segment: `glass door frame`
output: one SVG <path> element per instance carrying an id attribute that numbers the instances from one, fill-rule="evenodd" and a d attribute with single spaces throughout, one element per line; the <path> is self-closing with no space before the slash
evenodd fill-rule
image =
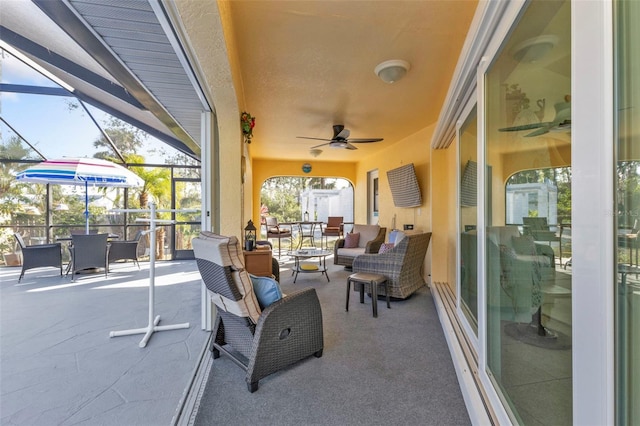
<path id="1" fill-rule="evenodd" d="M 573 261 L 573 320 L 574 327 L 573 356 L 574 424 L 615 424 L 614 349 L 614 299 L 617 280 L 616 268 L 614 264 L 617 239 L 614 178 L 615 174 L 614 106 L 613 5 L 612 1 L 586 2 L 573 0 L 572 5 L 572 137 L 576 147 L 572 152 L 572 231 Z"/>

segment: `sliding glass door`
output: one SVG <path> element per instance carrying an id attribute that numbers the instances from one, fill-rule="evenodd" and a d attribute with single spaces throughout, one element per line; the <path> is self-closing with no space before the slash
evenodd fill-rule
<path id="1" fill-rule="evenodd" d="M 520 424 L 572 424 L 572 285 L 570 248 L 571 228 L 571 1 L 542 1 L 529 3 L 487 70 L 483 80 L 484 135 L 484 197 L 483 201 L 484 228 L 481 234 L 484 256 L 486 372 L 514 421 Z"/>

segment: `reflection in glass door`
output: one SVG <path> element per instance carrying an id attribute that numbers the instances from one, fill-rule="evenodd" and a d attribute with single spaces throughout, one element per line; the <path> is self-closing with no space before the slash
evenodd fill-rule
<path id="1" fill-rule="evenodd" d="M 460 249 L 459 282 L 460 308 L 476 336 L 478 332 L 478 309 L 477 250 L 477 195 L 478 191 L 477 176 L 477 111 L 475 105 L 458 131 L 460 181 L 459 198 Z"/>
<path id="2" fill-rule="evenodd" d="M 636 1 L 618 1 L 616 5 L 616 60 L 617 112 L 617 143 L 616 184 L 617 202 L 618 246 L 616 263 L 618 266 L 616 300 L 616 406 L 617 424 L 624 425 L 640 425 L 640 343 L 640 286 L 638 262 L 638 251 L 640 244 L 640 109 L 640 57 L 637 53 L 640 48 L 640 29 L 637 24 L 640 20 L 640 3 Z"/>
<path id="3" fill-rule="evenodd" d="M 571 140 L 571 1 L 540 1 L 529 3 L 484 77 L 484 113 L 485 193 L 483 209 L 486 227 L 484 231 L 484 268 L 486 320 L 486 371 L 517 424 L 572 424 L 572 381 L 571 266 L 564 267 L 560 254 L 560 216 L 571 216 L 570 192 Z"/>

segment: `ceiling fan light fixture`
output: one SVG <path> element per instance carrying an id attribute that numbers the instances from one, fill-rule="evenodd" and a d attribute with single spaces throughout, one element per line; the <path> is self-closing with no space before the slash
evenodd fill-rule
<path id="1" fill-rule="evenodd" d="M 323 151 L 321 149 L 313 148 L 315 149 L 310 149 L 309 154 L 314 158 L 319 156 Z"/>
<path id="2" fill-rule="evenodd" d="M 530 38 L 516 45 L 511 52 L 512 57 L 517 61 L 523 63 L 534 63 L 540 60 L 544 57 L 555 47 L 558 42 L 558 37 L 554 35 L 541 35 L 541 36 Z"/>
<path id="3" fill-rule="evenodd" d="M 332 148 L 344 148 L 348 147 L 348 142 L 344 141 L 330 141 L 332 142 L 328 145 Z"/>
<path id="4" fill-rule="evenodd" d="M 383 62 L 377 65 L 374 70 L 375 73 L 383 82 L 391 84 L 399 80 L 404 77 L 410 68 L 409 62 L 402 60 L 398 59 L 394 59 Z"/>

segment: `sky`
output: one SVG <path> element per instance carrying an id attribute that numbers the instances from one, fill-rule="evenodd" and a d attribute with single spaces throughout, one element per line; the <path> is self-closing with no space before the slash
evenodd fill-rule
<path id="1" fill-rule="evenodd" d="M 64 157 L 93 157 L 95 150 L 92 143 L 101 136 L 101 132 L 82 108 L 70 110 L 67 103 L 76 99 L 72 97 L 49 96 L 0 92 L 0 115 L 26 140 L 30 143 L 48 159 Z M 53 87 L 58 87 L 56 83 L 49 80 L 6 52 L 0 58 L 1 83 L 20 84 Z M 16 134 L 0 121 L 0 144 Z M 174 149 L 150 136 L 146 145 L 150 148 L 164 147 L 168 152 L 175 152 Z M 108 115 L 97 109 L 87 105 L 97 122 L 103 125 Z M 163 157 L 146 152 L 142 152 L 147 163 L 164 163 Z M 35 155 L 31 158 L 39 158 Z"/>

